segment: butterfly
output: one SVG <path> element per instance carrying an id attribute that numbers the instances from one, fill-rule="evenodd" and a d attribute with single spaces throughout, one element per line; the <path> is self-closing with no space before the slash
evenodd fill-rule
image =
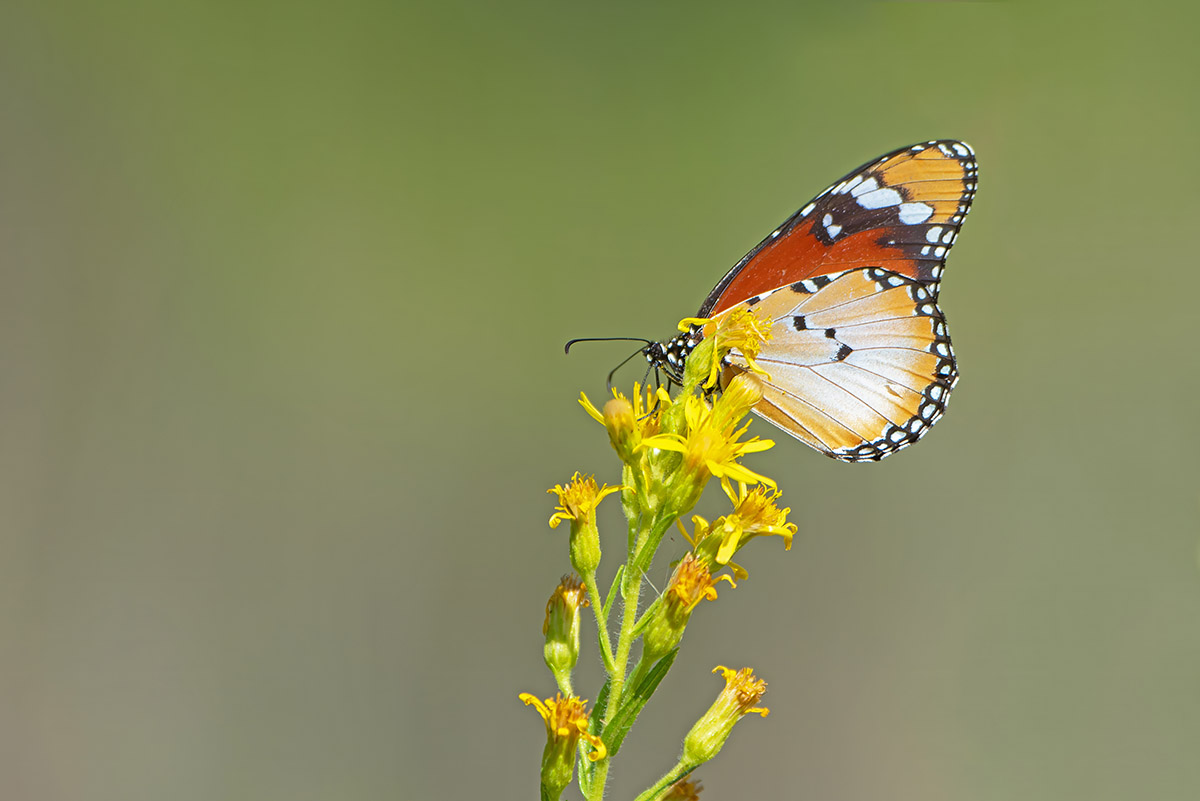
<path id="1" fill-rule="evenodd" d="M 759 375 L 764 395 L 753 411 L 774 425 L 829 457 L 849 462 L 878 461 L 919 440 L 942 416 L 959 375 L 944 316 L 937 303 L 944 264 L 974 198 L 978 168 L 972 148 L 957 140 L 936 140 L 895 150 L 847 174 L 791 216 L 745 256 L 718 282 L 695 316 L 716 319 L 736 309 L 749 308 L 770 320 L 772 336 L 755 360 L 770 376 Z M 695 327 L 667 341 L 650 343 L 642 351 L 649 363 L 679 383 L 687 356 L 704 335 Z M 729 354 L 722 375 L 722 387 L 750 365 L 736 349 Z"/>

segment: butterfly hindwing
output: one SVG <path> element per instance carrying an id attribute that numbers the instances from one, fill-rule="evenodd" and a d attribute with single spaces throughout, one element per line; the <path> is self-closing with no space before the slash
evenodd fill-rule
<path id="1" fill-rule="evenodd" d="M 970 207 L 976 189 L 977 167 L 973 150 L 964 143 L 953 140 L 937 140 L 896 150 L 848 174 L 798 211 L 745 256 L 716 286 L 699 311 L 698 317 L 714 316 L 749 298 L 806 279 L 867 267 L 880 268 L 924 284 L 935 299 L 945 258 Z"/>
<path id="2" fill-rule="evenodd" d="M 793 283 L 749 300 L 744 304 L 772 321 L 772 338 L 766 343 L 756 361 L 771 377 L 761 376 L 765 396 L 754 410 L 764 418 L 828 456 L 847 461 L 876 461 L 918 440 L 941 416 L 958 375 L 945 320 L 928 285 L 883 269 L 863 267 Z M 724 381 L 749 367 L 737 351 L 733 351 Z"/>

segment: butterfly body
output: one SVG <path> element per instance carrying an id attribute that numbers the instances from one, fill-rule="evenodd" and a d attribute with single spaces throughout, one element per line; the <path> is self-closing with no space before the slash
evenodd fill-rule
<path id="1" fill-rule="evenodd" d="M 977 169 L 973 151 L 961 141 L 940 140 L 907 147 L 887 154 L 843 177 L 790 217 L 732 268 L 703 302 L 697 317 L 719 318 L 738 308 L 750 308 L 771 322 L 771 337 L 755 361 L 769 374 L 761 376 L 765 396 L 754 409 L 760 416 L 817 450 L 842 461 L 877 461 L 920 439 L 941 416 L 959 374 L 945 321 L 937 301 L 945 260 L 975 194 Z M 646 347 L 646 359 L 677 381 L 689 354 L 703 336 L 695 327 L 669 340 Z M 750 366 L 735 349 L 726 357 L 723 384 Z"/>

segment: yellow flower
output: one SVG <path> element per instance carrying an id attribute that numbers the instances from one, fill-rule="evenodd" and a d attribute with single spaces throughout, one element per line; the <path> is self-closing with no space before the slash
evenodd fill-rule
<path id="1" fill-rule="evenodd" d="M 592 761 L 598 761 L 606 756 L 606 748 L 600 737 L 589 733 L 589 719 L 586 709 L 587 701 L 574 696 L 564 697 L 560 692 L 554 699 L 548 698 L 543 701 L 529 693 L 521 693 L 518 698 L 528 705 L 533 705 L 544 719 L 548 735 L 552 740 L 559 739 L 567 741 L 570 747 L 565 750 L 573 756 L 577 742 L 582 739 L 591 745 L 594 750 L 587 757 Z"/>
<path id="2" fill-rule="evenodd" d="M 745 484 L 739 484 L 738 492 L 734 493 L 728 481 L 723 481 L 722 485 L 735 507 L 733 512 L 717 520 L 710 533 L 718 533 L 721 541 L 714 557 L 716 563 L 720 565 L 727 564 L 732 556 L 751 539 L 758 536 L 777 535 L 784 539 L 786 550 L 790 550 L 792 539 L 798 530 L 794 523 L 787 523 L 787 515 L 791 512 L 790 508 L 779 509 L 776 503 L 780 492 L 760 485 L 749 491 Z"/>
<path id="3" fill-rule="evenodd" d="M 738 306 L 715 318 L 686 318 L 679 323 L 679 330 L 686 332 L 696 325 L 702 328 L 705 339 L 693 352 L 688 361 L 688 368 L 707 371 L 702 385 L 708 389 L 718 385 L 723 359 L 732 350 L 737 350 L 752 372 L 768 375 L 755 361 L 764 343 L 771 339 L 771 321 L 759 317 L 752 309 Z"/>
<path id="4" fill-rule="evenodd" d="M 694 726 L 685 738 L 681 763 L 687 770 L 691 770 L 715 756 L 720 751 L 736 723 L 745 716 L 752 713 L 766 717 L 769 712 L 766 708 L 756 706 L 765 692 L 766 683 L 755 676 L 749 667 L 736 671 L 719 665 L 713 672 L 720 672 L 724 675 L 726 686 L 712 706 Z"/>
<path id="5" fill-rule="evenodd" d="M 556 528 L 564 519 L 574 523 L 594 521 L 595 509 L 603 498 L 613 493 L 620 491 L 621 487 L 598 486 L 593 476 L 584 477 L 576 471 L 567 487 L 557 485 L 546 492 L 558 495 L 559 503 L 549 521 L 550 528 Z"/>
<path id="6" fill-rule="evenodd" d="M 598 486 L 593 477 L 583 477 L 576 471 L 569 486 L 556 485 L 547 492 L 558 495 L 559 503 L 549 521 L 550 528 L 556 528 L 561 521 L 566 520 L 571 522 L 569 553 L 573 567 L 583 576 L 593 576 L 601 558 L 600 540 L 595 517 L 596 506 L 608 495 L 620 491 L 621 487 Z"/>
<path id="7" fill-rule="evenodd" d="M 663 390 L 651 391 L 649 387 L 643 388 L 635 381 L 632 401 L 617 390 L 613 389 L 613 398 L 606 403 L 602 413 L 582 392 L 579 401 L 589 415 L 605 426 L 609 433 L 610 442 L 624 463 L 632 463 L 643 439 L 659 432 L 659 414 L 671 403 L 669 395 Z"/>
<path id="8" fill-rule="evenodd" d="M 698 515 L 693 515 L 692 520 L 694 529 L 694 533 L 689 533 L 682 523 L 677 520 L 676 524 L 686 541 L 690 544 L 696 557 L 708 566 L 710 570 L 720 567 L 716 560 L 716 553 L 721 542 L 721 537 L 719 532 L 710 538 L 713 528 L 706 519 Z M 729 560 L 722 565 L 730 568 L 735 580 L 745 580 L 749 575 L 747 570 L 735 562 Z M 718 518 L 718 524 L 723 519 Z"/>
<path id="9" fill-rule="evenodd" d="M 742 408 L 738 414 L 730 405 L 720 406 L 716 413 L 703 398 L 690 394 L 684 401 L 685 435 L 666 433 L 643 439 L 642 447 L 677 452 L 683 455 L 682 468 L 674 478 L 670 503 L 677 514 L 691 508 L 699 497 L 710 476 L 751 484 L 760 483 L 775 486 L 772 480 L 741 465 L 738 461 L 745 454 L 763 451 L 773 447 L 774 442 L 754 437 L 745 441 L 739 441 L 749 424 L 737 429 L 737 422 L 749 408 Z"/>
<path id="10" fill-rule="evenodd" d="M 546 757 L 553 752 L 553 758 L 571 767 L 575 766 L 575 749 L 581 739 L 592 747 L 592 753 L 588 753 L 588 759 L 594 761 L 605 758 L 608 751 L 601 739 L 588 731 L 587 701 L 569 694 L 564 698 L 562 693 L 543 701 L 531 693 L 521 693 L 518 697 L 528 706 L 532 705 L 546 724 L 546 752 L 542 757 L 542 771 L 545 777 Z M 563 787 L 571 781 L 569 776 Z"/>
<path id="11" fill-rule="evenodd" d="M 730 382 L 713 404 L 714 420 L 721 426 L 733 425 L 747 414 L 763 397 L 762 383 L 757 377 L 746 373 L 739 373 Z"/>
<path id="12" fill-rule="evenodd" d="M 606 757 L 607 750 L 601 738 L 589 732 L 589 721 L 585 706 L 587 702 L 574 696 L 564 697 L 561 693 L 544 701 L 529 693 L 521 693 L 518 698 L 527 705 L 533 705 L 544 719 L 547 733 L 547 743 L 544 750 L 541 771 L 543 790 L 548 792 L 550 798 L 557 799 L 573 778 L 576 749 L 581 738 L 594 749 L 587 756 L 593 762 Z"/>
<path id="13" fill-rule="evenodd" d="M 713 578 L 707 565 L 691 553 L 687 553 L 677 565 L 664 592 L 662 602 L 647 625 L 644 635 L 644 658 L 649 665 L 664 656 L 680 642 L 691 613 L 702 600 L 716 600 L 718 595 L 714 585 L 722 579 L 736 587 L 734 580 L 728 574 Z"/>

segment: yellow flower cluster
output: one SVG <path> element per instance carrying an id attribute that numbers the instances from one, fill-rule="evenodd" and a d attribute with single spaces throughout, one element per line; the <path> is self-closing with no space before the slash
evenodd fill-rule
<path id="1" fill-rule="evenodd" d="M 575 761 L 579 760 L 579 787 L 590 801 L 603 798 L 609 763 L 619 751 L 626 734 L 678 654 L 687 623 L 704 600 L 715 601 L 720 580 L 733 586 L 748 573 L 731 559 L 756 536 L 780 536 L 789 550 L 797 527 L 786 520 L 791 509 L 780 507 L 775 481 L 743 464 L 744 457 L 773 447 L 773 442 L 748 435 L 748 413 L 763 399 L 762 370 L 755 361 L 771 327 L 751 310 L 736 309 L 710 320 L 683 320 L 681 331 L 697 325 L 703 336 L 684 363 L 682 391 L 673 398 L 666 390 L 635 385 L 629 397 L 617 390 L 600 408 L 581 392 L 579 403 L 605 429 L 622 465 L 621 484 L 612 487 L 576 472 L 569 483 L 549 489 L 558 502 L 548 524 L 553 528 L 570 523 L 569 559 L 581 578 L 565 577 L 548 601 L 543 629 L 545 661 L 559 688 L 559 695 L 544 700 L 524 692 L 520 700 L 536 707 L 546 724 L 547 740 L 542 766 L 542 798 L 556 801 L 574 777 Z M 722 667 L 727 688 L 687 736 L 680 762 L 637 800 L 696 799 L 700 785 L 689 780 L 690 772 L 719 751 L 737 721 L 749 713 L 767 714 L 756 705 L 766 687 L 748 668 L 736 672 Z M 582 610 L 590 605 L 596 621 L 600 653 L 608 679 L 601 704 L 590 716 L 572 688 L 573 674 L 580 655 Z M 596 508 L 605 497 L 619 492 L 628 527 L 624 561 L 606 595 L 597 584 L 601 552 Z M 644 578 L 666 533 L 677 524 L 692 548 L 680 558 L 660 598 L 639 614 Z M 711 522 L 694 515 L 690 534 L 677 521 L 692 510 L 713 478 L 719 480 L 733 510 Z M 620 599 L 619 631 L 614 632 L 610 617 Z M 631 657 L 640 638 L 642 656 L 631 666 Z"/>

